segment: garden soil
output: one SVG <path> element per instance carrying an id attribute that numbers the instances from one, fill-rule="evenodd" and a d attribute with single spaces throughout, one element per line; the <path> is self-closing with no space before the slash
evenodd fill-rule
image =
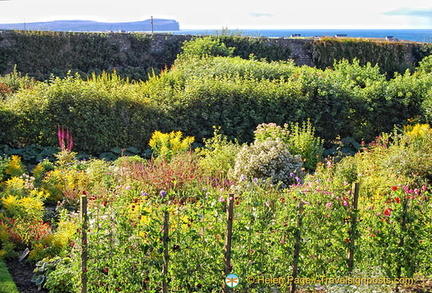
<path id="1" fill-rule="evenodd" d="M 20 293 L 46 293 L 49 291 L 41 290 L 39 292 L 37 287 L 31 280 L 33 273 L 34 267 L 30 264 L 26 262 L 20 262 L 15 259 L 11 260 L 6 260 L 7 267 Z"/>

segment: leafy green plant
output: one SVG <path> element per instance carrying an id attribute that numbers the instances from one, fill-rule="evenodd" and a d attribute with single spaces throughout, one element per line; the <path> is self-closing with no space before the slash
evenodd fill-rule
<path id="1" fill-rule="evenodd" d="M 229 48 L 223 43 L 218 40 L 211 37 L 201 37 L 188 41 L 184 42 L 182 48 L 182 53 L 178 57 L 178 59 L 185 58 L 200 58 L 214 56 L 229 56 L 233 54 L 234 48 Z"/>
<path id="2" fill-rule="evenodd" d="M 70 258 L 52 257 L 54 258 L 45 258 L 37 262 L 32 279 L 32 281 L 38 288 L 40 291 L 43 288 L 49 289 L 51 293 L 52 292 L 73 292 L 74 286 L 74 278 L 76 274 L 72 270 L 72 262 Z M 60 268 L 57 270 L 55 269 Z"/>
<path id="3" fill-rule="evenodd" d="M 324 149 L 323 146 L 323 140 L 315 136 L 315 129 L 312 125 L 309 119 L 301 124 L 297 122 L 289 125 L 285 124 L 283 128 L 274 123 L 258 125 L 254 133 L 256 141 L 264 141 L 267 139 L 273 139 L 271 140 L 279 139 L 286 144 L 291 154 L 300 156 L 304 162 L 304 166 L 309 170 L 314 170 L 316 166 L 322 159 Z"/>
<path id="4" fill-rule="evenodd" d="M 237 154 L 240 149 L 240 145 L 236 142 L 230 142 L 227 137 L 220 133 L 220 127 L 214 127 L 214 132 L 213 137 L 208 139 L 204 139 L 205 146 L 199 152 L 203 157 L 201 158 L 199 163 L 202 167 L 205 173 L 210 177 L 214 177 L 222 179 L 227 177 L 230 172 L 234 166 L 235 160 Z"/>

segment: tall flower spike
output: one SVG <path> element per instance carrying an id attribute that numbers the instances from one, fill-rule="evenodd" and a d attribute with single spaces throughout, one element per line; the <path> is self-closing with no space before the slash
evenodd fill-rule
<path id="1" fill-rule="evenodd" d="M 58 126 L 58 131 L 57 133 L 59 145 L 62 151 L 71 151 L 73 146 L 73 139 L 68 129 L 64 129 L 63 127 Z"/>

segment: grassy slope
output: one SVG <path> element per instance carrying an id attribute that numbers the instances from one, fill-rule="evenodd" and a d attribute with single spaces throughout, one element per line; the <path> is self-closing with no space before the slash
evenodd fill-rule
<path id="1" fill-rule="evenodd" d="M 7 269 L 6 265 L 2 259 L 0 257 L 0 293 L 19 293 L 14 282 L 13 281 Z"/>

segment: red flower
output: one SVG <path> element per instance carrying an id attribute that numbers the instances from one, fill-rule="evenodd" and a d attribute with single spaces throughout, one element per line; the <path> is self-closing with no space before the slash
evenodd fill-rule
<path id="1" fill-rule="evenodd" d="M 392 210 L 393 209 L 389 208 L 384 211 L 384 215 L 389 216 L 391 215 Z"/>
<path id="2" fill-rule="evenodd" d="M 398 190 L 398 187 L 396 186 L 392 186 L 392 190 L 394 191 Z"/>
<path id="3" fill-rule="evenodd" d="M 396 203 L 400 204 L 398 203 L 400 203 L 400 198 L 398 197 L 395 198 Z"/>

